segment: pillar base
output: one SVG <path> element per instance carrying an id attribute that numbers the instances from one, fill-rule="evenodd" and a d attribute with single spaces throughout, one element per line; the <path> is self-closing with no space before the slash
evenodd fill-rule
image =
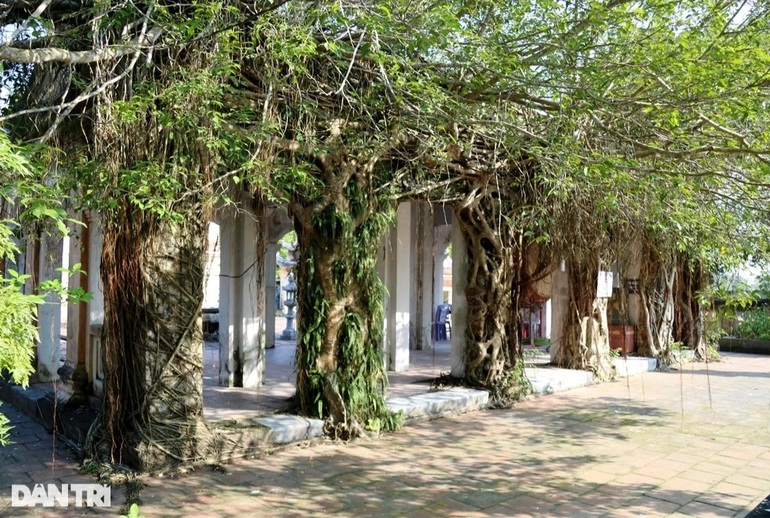
<path id="1" fill-rule="evenodd" d="M 88 376 L 84 365 L 80 362 L 74 369 L 71 364 L 65 364 L 56 371 L 62 383 L 60 387 L 61 393 L 57 398 L 61 401 L 68 407 L 88 405 L 89 401 L 87 392 Z"/>

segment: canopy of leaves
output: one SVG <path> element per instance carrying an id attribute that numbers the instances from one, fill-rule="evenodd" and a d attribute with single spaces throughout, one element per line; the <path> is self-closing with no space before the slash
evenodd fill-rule
<path id="1" fill-rule="evenodd" d="M 114 106 L 114 120 L 124 130 L 150 113 L 156 133 L 144 158 L 125 165 L 117 184 L 98 194 L 102 200 L 116 199 L 114 189 L 130 192 L 135 206 L 167 216 L 171 201 L 183 196 L 185 188 L 165 172 L 170 168 L 185 168 L 188 153 L 168 153 L 166 147 L 193 137 L 213 155 L 219 178 L 260 183 L 276 196 L 322 196 L 324 185 L 313 164 L 337 146 L 350 155 L 398 158 L 411 172 L 381 178 L 382 192 L 397 197 L 428 194 L 432 199 L 452 201 L 464 190 L 448 152 L 454 145 L 470 153 L 474 140 L 516 157 L 523 148 L 538 161 L 546 198 L 527 217 L 550 238 L 558 240 L 564 217 L 573 218 L 576 203 L 592 214 L 597 228 L 629 221 L 654 233 L 672 250 L 688 250 L 715 263 L 743 256 L 766 231 L 763 217 L 768 169 L 768 12 L 763 3 L 718 1 L 614 0 L 603 2 L 409 2 L 393 1 L 313 3 L 296 1 L 247 5 L 239 3 L 147 4 L 101 2 L 91 7 L 74 3 L 43 3 L 33 16 L 30 4 L 10 2 L 2 14 L 13 38 L 0 48 L 8 81 L 15 82 L 17 100 L 3 118 L 33 117 L 38 138 L 53 138 L 52 127 L 98 106 L 118 90 L 132 89 Z M 40 83 L 12 63 L 39 63 L 34 73 L 58 81 L 42 105 L 31 106 L 30 100 L 41 100 Z M 91 143 L 89 117 L 77 122 Z M 276 156 L 305 156 L 287 161 L 274 168 Z M 152 160 L 163 151 L 170 160 Z M 92 147 L 85 157 L 100 158 Z"/>

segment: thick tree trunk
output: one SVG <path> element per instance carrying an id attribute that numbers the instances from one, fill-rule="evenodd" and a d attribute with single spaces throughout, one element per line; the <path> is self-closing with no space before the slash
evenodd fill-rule
<path id="1" fill-rule="evenodd" d="M 555 361 L 557 365 L 563 368 L 582 370 L 591 370 L 601 379 L 610 379 L 615 375 L 610 355 L 607 313 L 607 299 L 597 298 L 597 278 L 600 262 L 598 252 L 574 257 L 569 264 L 569 307 L 563 327 L 562 339 Z"/>
<path id="2" fill-rule="evenodd" d="M 676 276 L 676 266 L 668 264 L 651 249 L 647 247 L 643 254 L 641 267 L 639 292 L 640 296 L 640 335 L 639 352 L 657 359 L 665 364 L 670 360 L 670 346 L 673 341 L 674 313 L 674 291 Z"/>
<path id="3" fill-rule="evenodd" d="M 297 265 L 298 291 L 298 334 L 296 355 L 298 404 L 302 413 L 327 419 L 328 429 L 334 436 L 349 437 L 365 433 L 365 429 L 392 429 L 399 424 L 386 405 L 384 391 L 387 382 L 382 352 L 384 288 L 376 273 L 376 261 L 382 238 L 392 220 L 393 211 L 388 202 L 377 203 L 369 185 L 373 174 L 351 161 L 326 168 L 329 196 L 322 202 L 308 202 L 297 197 L 290 205 L 298 238 L 299 260 Z"/>
<path id="4" fill-rule="evenodd" d="M 522 260 L 520 235 L 506 223 L 496 227 L 493 206 L 489 199 L 481 198 L 457 210 L 458 222 L 467 245 L 468 255 L 468 275 L 466 295 L 468 309 L 465 348 L 465 377 L 470 384 L 490 390 L 492 399 L 495 403 L 503 405 L 519 399 L 528 393 L 528 385 L 522 374 L 520 342 L 518 334 Z"/>
<path id="5" fill-rule="evenodd" d="M 675 341 L 680 342 L 685 346 L 694 351 L 696 358 L 701 359 L 706 358 L 706 343 L 704 337 L 703 309 L 698 300 L 698 292 L 705 287 L 706 280 L 701 263 L 692 264 L 683 258 L 679 258 L 677 268 L 675 325 L 673 336 Z"/>
<path id="6" fill-rule="evenodd" d="M 522 398 L 532 387 L 524 375 L 519 333 L 521 297 L 527 281 L 523 258 L 527 244 L 524 235 L 524 229 L 517 223 L 525 200 L 523 184 L 530 172 L 527 168 L 532 165 L 523 160 L 510 170 L 486 170 L 476 167 L 468 177 L 468 193 L 456 209 L 457 221 L 467 246 L 468 272 L 466 289 L 467 311 L 467 322 L 464 351 L 465 377 L 468 384 L 489 390 L 492 402 L 504 406 Z"/>
<path id="7" fill-rule="evenodd" d="M 102 277 L 105 289 L 104 353 L 105 371 L 105 393 L 101 423 L 99 453 L 108 455 L 112 462 L 126 462 L 143 470 L 155 470 L 169 465 L 198 461 L 207 455 L 211 435 L 203 418 L 202 377 L 203 368 L 201 319 L 203 268 L 205 241 L 204 221 L 199 211 L 194 210 L 179 223 L 155 222 L 132 211 L 104 225 L 104 245 L 102 257 Z"/>

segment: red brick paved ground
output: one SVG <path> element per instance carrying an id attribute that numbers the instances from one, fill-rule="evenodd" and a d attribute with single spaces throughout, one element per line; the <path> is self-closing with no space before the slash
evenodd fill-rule
<path id="1" fill-rule="evenodd" d="M 205 467 L 183 477 L 145 479 L 141 510 L 145 517 L 193 516 L 197 517 L 286 516 L 398 516 L 421 517 L 454 516 L 618 516 L 743 516 L 770 493 L 770 357 L 727 355 L 722 363 L 688 365 L 683 372 L 653 373 L 530 400 L 510 410 L 479 412 L 410 426 L 399 433 L 348 444 L 321 444 L 306 448 L 292 447 L 269 456 L 226 466 L 223 473 Z M 22 511 L 1 507 L 10 501 L 9 483 L 92 481 L 87 475 L 75 475 L 76 464 L 62 449 L 52 467 L 51 436 L 4 405 L 1 410 L 19 422 L 15 445 L 0 450 L 0 516 L 70 516 L 95 514 L 75 509 Z M 112 497 L 116 504 L 123 503 L 119 490 Z M 117 508 L 96 514 L 117 516 Z"/>

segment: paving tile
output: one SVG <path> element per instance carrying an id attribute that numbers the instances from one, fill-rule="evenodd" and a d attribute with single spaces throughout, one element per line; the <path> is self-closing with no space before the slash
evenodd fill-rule
<path id="1" fill-rule="evenodd" d="M 738 474 L 729 476 L 722 481 L 726 484 L 730 484 L 747 488 L 757 489 L 757 490 L 770 492 L 770 472 L 765 472 L 765 474 L 762 478 Z"/>
<path id="2" fill-rule="evenodd" d="M 632 486 L 646 490 L 658 487 L 663 482 L 661 479 L 646 475 L 635 473 L 619 476 L 614 481 L 614 483 L 624 486 Z"/>
<path id="3" fill-rule="evenodd" d="M 402 516 L 406 518 L 439 518 L 446 515 L 440 513 L 436 513 L 425 509 L 416 509 L 418 510 L 411 511 L 403 514 Z"/>
<path id="4" fill-rule="evenodd" d="M 678 476 L 681 478 L 696 481 L 709 483 L 710 484 L 715 484 L 721 481 L 725 478 L 725 475 L 716 473 L 712 473 L 695 469 L 691 469 L 683 472 Z"/>
<path id="5" fill-rule="evenodd" d="M 618 476 L 614 474 L 596 470 L 586 470 L 578 473 L 578 478 L 586 482 L 598 485 L 602 485 L 615 480 Z"/>
<path id="6" fill-rule="evenodd" d="M 641 514 L 667 515 L 676 511 L 681 507 L 680 504 L 646 495 L 629 501 L 623 506 L 637 511 Z"/>
<path id="7" fill-rule="evenodd" d="M 308 448 L 285 448 L 268 457 L 234 462 L 222 474 L 201 469 L 174 479 L 145 478 L 141 508 L 144 516 L 354 516 L 405 516 L 432 518 L 439 516 L 728 516 L 741 513 L 770 492 L 765 484 L 770 467 L 770 435 L 767 426 L 767 402 L 758 395 L 770 393 L 770 378 L 742 375 L 751 372 L 770 372 L 770 357 L 726 356 L 726 362 L 709 365 L 710 390 L 702 363 L 691 366 L 683 373 L 648 373 L 620 383 L 596 385 L 545 397 L 532 398 L 509 410 L 476 413 L 407 426 L 402 432 L 350 443 L 320 443 Z M 20 415 L 14 416 L 26 438 L 11 449 L 0 449 L 0 479 L 17 476 L 31 482 L 31 475 L 57 481 L 78 480 L 76 460 L 61 447 L 52 463 L 52 436 Z M 681 389 L 688 396 L 683 408 L 678 396 Z M 757 388 L 757 398 L 745 398 L 746 392 Z M 42 516 L 42 509 L 27 515 Z"/>
<path id="8" fill-rule="evenodd" d="M 697 502 L 704 503 L 731 511 L 735 512 L 745 507 L 746 503 L 751 499 L 745 496 L 732 494 L 727 494 L 715 492 L 711 492 L 700 495 L 695 499 Z"/>
<path id="9" fill-rule="evenodd" d="M 729 476 L 737 472 L 736 467 L 714 462 L 710 460 L 695 465 L 693 469 L 723 476 L 723 478 Z"/>
<path id="10" fill-rule="evenodd" d="M 606 513 L 606 509 L 585 507 L 577 503 L 565 503 L 549 510 L 548 514 L 552 516 L 567 517 L 582 518 L 603 517 Z"/>
<path id="11" fill-rule="evenodd" d="M 514 497 L 501 503 L 500 505 L 518 513 L 522 513 L 536 515 L 543 515 L 549 512 L 555 507 L 556 503 L 543 498 L 532 495 L 525 494 Z"/>

